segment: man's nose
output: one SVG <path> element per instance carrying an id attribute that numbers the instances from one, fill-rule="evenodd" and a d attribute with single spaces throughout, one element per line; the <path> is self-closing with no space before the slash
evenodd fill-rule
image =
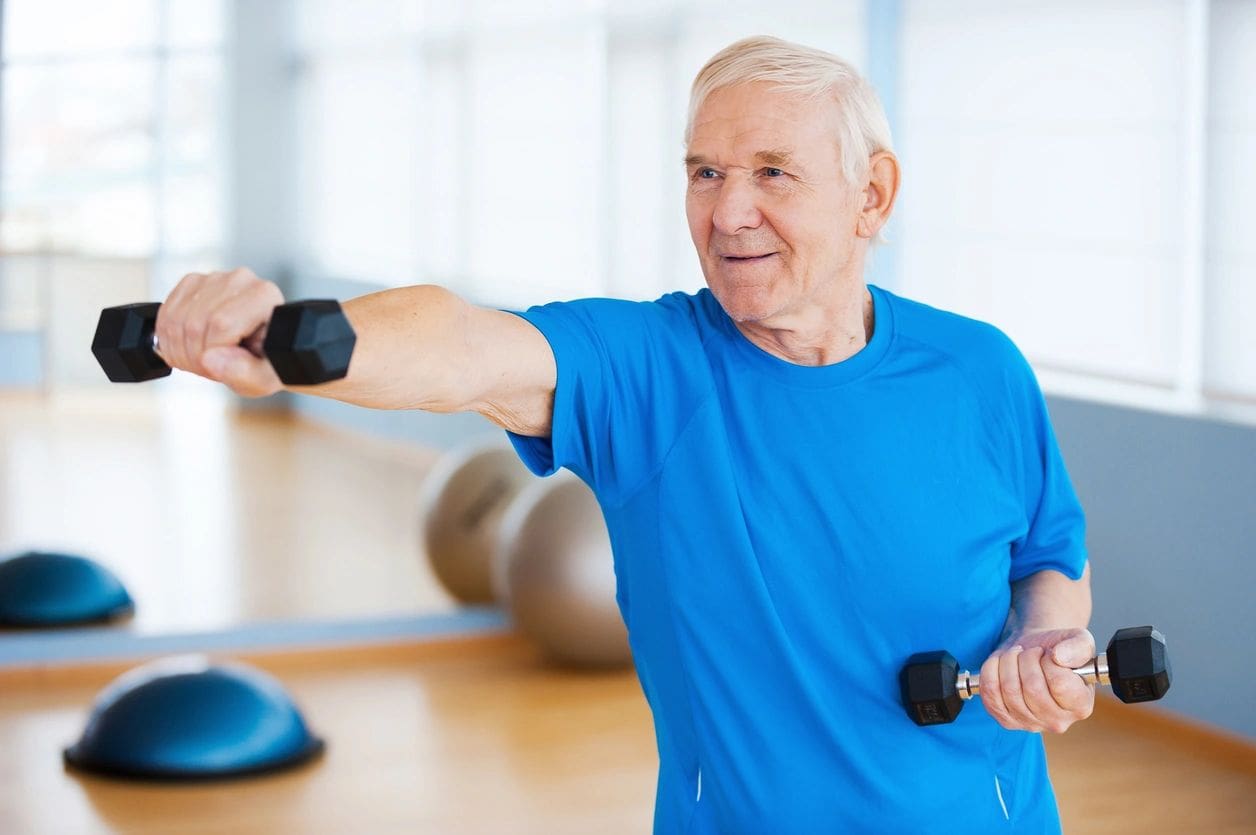
<path id="1" fill-rule="evenodd" d="M 716 202 L 713 215 L 713 224 L 716 230 L 723 234 L 732 235 L 742 229 L 759 227 L 763 217 L 756 204 L 756 196 L 752 185 L 741 178 L 729 177 L 722 184 Z"/>

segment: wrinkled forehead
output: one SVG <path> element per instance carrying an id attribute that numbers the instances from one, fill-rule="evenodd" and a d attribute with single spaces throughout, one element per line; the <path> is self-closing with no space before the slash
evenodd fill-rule
<path id="1" fill-rule="evenodd" d="M 830 158 L 837 153 L 837 105 L 829 98 L 806 97 L 763 82 L 755 82 L 717 89 L 708 95 L 696 111 L 687 148 L 687 155 L 707 158 L 719 155 L 749 158 L 788 149 L 795 158 Z"/>

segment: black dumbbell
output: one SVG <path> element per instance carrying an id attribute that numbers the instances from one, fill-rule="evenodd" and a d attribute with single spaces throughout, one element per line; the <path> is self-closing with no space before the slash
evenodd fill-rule
<path id="1" fill-rule="evenodd" d="M 1159 700 L 1170 688 L 1172 676 L 1163 635 L 1150 626 L 1119 629 L 1107 645 L 1106 651 L 1074 671 L 1088 682 L 1111 686 L 1114 693 L 1121 701 L 1129 703 Z M 957 660 L 946 650 L 912 655 L 901 670 L 899 679 L 903 704 L 913 722 L 921 726 L 949 723 L 957 718 L 965 701 L 980 694 L 979 676 L 960 670 Z"/>
<path id="2" fill-rule="evenodd" d="M 339 303 L 333 300 L 310 300 L 275 306 L 263 340 L 259 339 L 260 330 L 240 344 L 255 355 L 266 358 L 285 385 L 312 385 L 342 378 L 347 374 L 356 336 Z M 102 311 L 92 344 L 92 351 L 109 379 L 114 382 L 140 382 L 167 376 L 172 369 L 156 354 L 155 325 L 160 303 L 140 303 L 107 308 Z"/>

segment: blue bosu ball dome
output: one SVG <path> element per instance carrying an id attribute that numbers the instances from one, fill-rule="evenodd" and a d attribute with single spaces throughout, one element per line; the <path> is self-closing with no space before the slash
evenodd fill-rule
<path id="1" fill-rule="evenodd" d="M 212 779 L 260 773 L 291 767 L 319 755 L 324 747 L 322 740 L 312 735 L 291 699 L 278 681 L 257 669 L 235 663 L 210 663 L 202 656 L 181 656 L 152 662 L 124 674 L 100 691 L 80 740 L 63 752 L 65 761 L 70 767 L 115 776 L 157 779 Z"/>
<path id="2" fill-rule="evenodd" d="M 58 553 L 28 552 L 0 561 L 0 625 L 19 627 L 50 627 L 106 621 L 131 614 L 134 610 L 133 600 L 115 575 L 95 561 L 84 557 Z"/>

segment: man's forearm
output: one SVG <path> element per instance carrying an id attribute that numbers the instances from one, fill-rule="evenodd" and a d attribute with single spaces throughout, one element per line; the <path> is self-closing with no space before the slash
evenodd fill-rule
<path id="1" fill-rule="evenodd" d="M 1002 637 L 1006 639 L 1013 634 L 1055 629 L 1086 628 L 1091 617 L 1092 603 L 1090 583 L 1090 566 L 1087 562 L 1080 580 L 1073 580 L 1058 571 L 1044 570 L 1011 583 L 1011 606 Z"/>
<path id="2" fill-rule="evenodd" d="M 435 411 L 455 411 L 465 404 L 458 403 L 470 378 L 466 366 L 470 361 L 464 323 L 469 305 L 450 291 L 430 284 L 384 290 L 349 300 L 342 305 L 357 337 L 347 377 L 314 387 L 295 387 L 295 391 L 331 398 L 363 406 L 382 409 L 425 409 Z"/>

